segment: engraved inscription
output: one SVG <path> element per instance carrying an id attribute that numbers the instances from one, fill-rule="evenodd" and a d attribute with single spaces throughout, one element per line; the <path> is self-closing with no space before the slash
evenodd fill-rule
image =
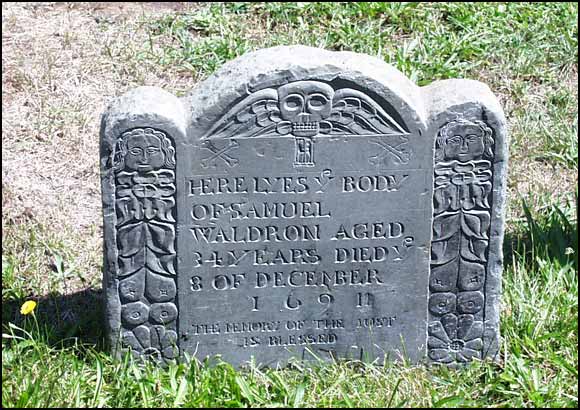
<path id="1" fill-rule="evenodd" d="M 213 305 L 221 312 L 214 323 L 211 315 L 204 315 L 206 323 L 194 323 L 187 317 L 182 331 L 192 334 L 196 340 L 215 340 L 215 335 L 241 335 L 225 339 L 234 346 L 254 350 L 261 348 L 272 351 L 293 346 L 320 345 L 321 351 L 330 348 L 350 349 L 345 333 L 359 329 L 370 336 L 374 329 L 395 338 L 397 314 L 344 321 L 335 317 L 335 309 L 346 306 L 355 314 L 385 315 L 380 303 L 388 294 L 397 295 L 392 283 L 394 278 L 407 274 L 406 261 L 417 256 L 416 231 L 408 217 L 401 213 L 402 220 L 379 220 L 385 213 L 371 209 L 365 213 L 368 219 L 359 220 L 355 213 L 351 218 L 339 220 L 332 216 L 351 208 L 341 206 L 341 196 L 354 203 L 357 195 L 386 199 L 398 195 L 421 176 L 413 171 L 378 172 L 374 170 L 337 173 L 328 167 L 320 171 L 295 175 L 281 175 L 245 173 L 213 176 L 203 174 L 185 177 L 184 184 L 188 198 L 188 212 L 183 214 L 188 222 L 182 231 L 188 243 L 187 250 L 191 268 L 185 285 L 191 295 L 201 296 L 188 304 L 193 312 L 208 311 Z M 282 319 L 276 329 L 257 319 L 274 313 Z M 223 321 L 233 309 L 242 322 Z M 324 316 L 316 322 L 305 320 L 313 314 Z M 205 304 L 203 300 L 220 301 L 215 305 Z M 284 322 L 290 315 L 297 317 L 296 321 Z M 241 302 L 237 293 L 245 293 Z M 234 308 L 229 300 L 238 300 Z M 188 298 L 184 291 L 181 303 Z M 339 200 L 328 200 L 337 195 Z"/>
<path id="2" fill-rule="evenodd" d="M 136 128 L 122 134 L 116 145 L 113 160 L 115 175 L 116 234 L 118 257 L 119 296 L 121 301 L 122 344 L 136 352 L 159 361 L 165 361 L 177 357 L 176 332 L 177 307 L 175 301 L 177 291 L 175 279 L 175 219 L 173 211 L 175 204 L 175 151 L 172 143 L 165 133 L 151 128 Z"/>
<path id="3" fill-rule="evenodd" d="M 217 353 L 238 364 L 255 356 L 265 363 L 282 362 L 311 348 L 314 355 L 358 357 L 363 347 L 371 353 L 378 342 L 381 351 L 402 352 L 402 336 L 412 342 L 411 356 L 417 358 L 425 352 L 426 320 L 414 328 L 407 324 L 427 311 L 428 258 L 423 249 L 430 236 L 430 208 L 424 199 L 432 172 L 432 147 L 421 137 L 424 125 L 395 108 L 390 98 L 353 81 L 336 78 L 328 80 L 298 80 L 275 86 L 270 82 L 258 82 L 260 88 L 249 87 L 245 95 L 219 105 L 226 108 L 215 122 L 195 136 L 202 149 L 195 152 L 184 146 L 185 165 L 180 169 L 178 185 L 182 191 L 178 246 L 180 250 L 180 332 L 188 337 L 180 349 L 204 357 Z"/>
<path id="4" fill-rule="evenodd" d="M 431 262 L 429 312 L 430 316 L 428 348 L 429 357 L 435 362 L 446 363 L 459 363 L 483 356 L 484 290 L 489 239 L 492 183 L 492 170 L 490 161 L 493 157 L 493 147 L 492 130 L 482 121 L 476 120 L 472 121 L 461 118 L 445 124 L 439 131 L 436 142 L 434 189 L 434 212 Z"/>
<path id="5" fill-rule="evenodd" d="M 381 360 L 429 361 L 452 365 L 496 354 L 501 271 L 506 153 L 504 115 L 489 91 L 473 82 L 455 81 L 420 89 L 402 75 L 372 59 L 350 53 L 337 54 L 297 46 L 260 51 L 230 63 L 182 99 L 152 87 L 139 87 L 113 103 L 101 122 L 101 159 L 104 218 L 106 307 L 110 341 L 120 343 L 117 347 L 165 365 L 176 358 L 205 360 L 217 356 L 236 367 L 254 360 L 261 366 L 284 366 L 294 358 Z M 471 87 L 473 94 L 457 92 L 461 87 Z"/>

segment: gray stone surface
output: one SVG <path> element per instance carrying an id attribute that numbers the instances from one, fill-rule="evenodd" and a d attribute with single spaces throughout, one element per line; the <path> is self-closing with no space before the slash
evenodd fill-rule
<path id="1" fill-rule="evenodd" d="M 471 80 L 447 80 L 434 83 L 423 88 L 430 127 L 429 135 L 435 135 L 434 211 L 429 300 L 429 325 L 428 356 L 433 362 L 455 364 L 478 358 L 498 359 L 499 339 L 499 323 L 506 186 L 508 151 L 507 127 L 503 112 L 496 98 L 485 84 Z"/>
<path id="2" fill-rule="evenodd" d="M 337 357 L 361 359 L 405 358 L 453 364 L 497 355 L 507 146 L 503 113 L 491 91 L 481 83 L 465 80 L 442 81 L 420 89 L 397 70 L 372 57 L 348 52 L 332 52 L 300 46 L 263 49 L 229 62 L 181 100 L 155 87 L 140 87 L 117 100 L 104 114 L 101 129 L 101 160 L 105 231 L 104 282 L 110 342 L 117 354 L 127 349 L 162 362 L 190 354 L 200 359 L 216 355 L 238 366 L 250 360 L 269 366 L 287 363 L 290 358 Z"/>

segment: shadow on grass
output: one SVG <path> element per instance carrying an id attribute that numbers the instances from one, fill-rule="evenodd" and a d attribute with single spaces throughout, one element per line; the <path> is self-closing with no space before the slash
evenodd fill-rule
<path id="1" fill-rule="evenodd" d="M 29 299 L 37 302 L 35 314 L 41 335 L 35 335 L 32 321 L 20 313 L 21 306 L 27 299 L 20 300 L 16 299 L 2 302 L 2 325 L 4 333 L 9 332 L 9 322 L 32 333 L 34 337 L 39 336 L 50 346 L 56 348 L 64 348 L 77 344 L 85 345 L 100 351 L 105 350 L 105 342 L 104 303 L 102 291 L 88 288 L 82 291 L 67 295 L 51 294 L 39 298 Z"/>
<path id="2" fill-rule="evenodd" d="M 512 227 L 505 235 L 503 250 L 504 254 L 504 267 L 512 266 L 514 260 L 522 260 L 532 268 L 537 262 L 537 258 L 558 262 L 561 267 L 571 262 L 578 270 L 578 231 L 577 218 L 578 198 L 577 193 L 574 199 L 576 208 L 574 217 L 574 204 L 568 203 L 567 209 L 563 209 L 559 206 L 554 204 L 539 210 L 532 211 L 524 199 L 522 202 L 522 206 L 526 221 L 521 225 Z"/>

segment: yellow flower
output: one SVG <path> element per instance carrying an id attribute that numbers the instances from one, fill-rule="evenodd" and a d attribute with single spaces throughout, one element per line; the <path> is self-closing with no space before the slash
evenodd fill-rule
<path id="1" fill-rule="evenodd" d="M 22 305 L 20 310 L 21 314 L 26 315 L 27 315 L 33 312 L 37 304 L 35 301 L 30 300 L 28 301 L 27 301 Z"/>

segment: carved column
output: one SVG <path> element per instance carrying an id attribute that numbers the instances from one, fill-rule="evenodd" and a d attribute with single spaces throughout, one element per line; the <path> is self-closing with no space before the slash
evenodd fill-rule
<path id="1" fill-rule="evenodd" d="M 432 362 L 457 365 L 477 359 L 499 359 L 499 322 L 502 267 L 503 259 L 502 248 L 505 220 L 506 186 L 508 147 L 506 122 L 499 102 L 487 86 L 473 80 L 447 80 L 432 84 L 424 89 L 430 109 L 430 133 L 434 138 L 433 220 L 429 288 L 427 353 Z"/>
<path id="2" fill-rule="evenodd" d="M 485 299 L 484 286 L 489 238 L 492 177 L 491 160 L 493 156 L 493 145 L 492 130 L 482 121 L 459 118 L 445 124 L 438 132 L 435 149 L 434 188 L 434 210 L 429 307 L 430 316 L 428 345 L 430 358 L 435 361 L 445 363 L 470 361 L 474 358 L 482 358 L 483 344 L 483 327 Z"/>
<path id="3" fill-rule="evenodd" d="M 128 93 L 113 103 L 103 117 L 101 125 L 101 165 L 105 247 L 104 285 L 109 343 L 117 354 L 130 350 L 137 356 L 146 357 L 162 363 L 179 356 L 178 329 L 176 234 L 177 209 L 176 204 L 176 161 L 175 138 L 185 138 L 184 116 L 180 102 L 172 95 L 154 87 L 142 87 Z"/>

